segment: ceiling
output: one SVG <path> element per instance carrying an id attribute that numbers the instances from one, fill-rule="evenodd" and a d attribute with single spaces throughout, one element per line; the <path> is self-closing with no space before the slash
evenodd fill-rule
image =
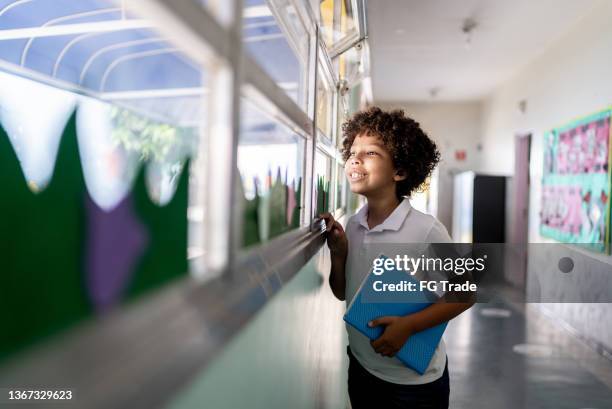
<path id="1" fill-rule="evenodd" d="M 447 101 L 476 100 L 482 98 L 557 41 L 584 16 L 603 0 L 404 0 L 370 0 L 367 7 L 368 33 L 370 39 L 373 94 L 375 101 Z M 464 22 L 468 17 L 477 22 L 468 45 L 467 36 L 462 30 Z"/>

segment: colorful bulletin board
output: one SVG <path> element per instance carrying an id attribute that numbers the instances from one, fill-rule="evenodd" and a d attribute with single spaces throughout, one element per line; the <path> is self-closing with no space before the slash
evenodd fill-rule
<path id="1" fill-rule="evenodd" d="M 554 129 L 545 135 L 544 144 L 544 166 L 542 190 L 542 201 L 540 234 L 562 242 L 580 244 L 594 251 L 609 253 L 610 247 L 610 203 L 611 181 L 610 165 L 611 121 L 612 108 L 574 121 L 565 126 Z"/>

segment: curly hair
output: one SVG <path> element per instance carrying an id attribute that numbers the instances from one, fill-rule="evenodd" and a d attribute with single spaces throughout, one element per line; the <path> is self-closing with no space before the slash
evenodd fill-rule
<path id="1" fill-rule="evenodd" d="M 440 154 L 436 145 L 421 128 L 418 122 L 404 115 L 403 110 L 395 110 L 386 112 L 375 106 L 363 111 L 358 112 L 342 125 L 343 137 L 343 143 L 342 154 L 345 161 L 349 158 L 352 144 L 358 135 L 368 134 L 378 136 L 392 157 L 393 166 L 396 170 L 405 172 L 407 178 L 398 182 L 396 186 L 396 194 L 399 200 L 405 196 L 410 196 L 412 192 L 417 191 L 430 175 L 440 160 Z"/>

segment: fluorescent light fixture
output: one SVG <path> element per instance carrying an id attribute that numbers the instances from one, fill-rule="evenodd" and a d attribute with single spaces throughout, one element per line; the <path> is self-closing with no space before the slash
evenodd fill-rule
<path id="1" fill-rule="evenodd" d="M 78 34 L 84 33 L 103 32 L 148 28 L 154 27 L 151 21 L 135 19 L 129 20 L 113 20 L 109 21 L 85 23 L 58 25 L 42 27 L 36 27 L 5 30 L 0 30 L 0 40 L 9 40 L 30 38 L 37 37 L 37 38 Z"/>

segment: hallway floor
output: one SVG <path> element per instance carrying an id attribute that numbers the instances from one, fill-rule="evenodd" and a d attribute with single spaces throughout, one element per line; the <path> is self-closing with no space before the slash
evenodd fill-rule
<path id="1" fill-rule="evenodd" d="M 451 380 L 451 409 L 523 409 L 608 409 L 612 408 L 612 361 L 595 352 L 565 330 L 551 324 L 550 318 L 543 315 L 535 305 L 514 304 L 499 298 L 489 303 L 480 303 L 451 322 L 445 334 Z"/>

